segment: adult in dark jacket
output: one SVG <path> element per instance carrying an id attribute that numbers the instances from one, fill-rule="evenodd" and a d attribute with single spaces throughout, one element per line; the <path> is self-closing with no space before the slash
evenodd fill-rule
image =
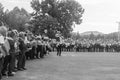
<path id="1" fill-rule="evenodd" d="M 63 44 L 59 43 L 57 45 L 57 56 L 61 56 L 61 51 L 62 45 Z"/>
<path id="2" fill-rule="evenodd" d="M 19 35 L 19 48 L 20 52 L 18 58 L 17 69 L 20 70 L 26 70 L 25 66 L 26 58 L 25 53 L 27 50 L 27 48 L 24 42 L 25 38 L 25 36 L 23 32 L 20 32 Z"/>

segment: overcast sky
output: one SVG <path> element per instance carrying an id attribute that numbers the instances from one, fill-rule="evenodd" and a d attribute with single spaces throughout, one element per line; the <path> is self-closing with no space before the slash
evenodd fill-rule
<path id="1" fill-rule="evenodd" d="M 85 10 L 85 12 L 83 16 L 83 23 L 81 25 L 77 25 L 75 29 L 74 28 L 74 32 L 78 32 L 79 31 L 81 33 L 87 31 L 97 31 L 105 33 L 109 33 L 118 31 L 118 26 L 117 21 L 120 21 L 120 0 L 76 0 L 82 5 Z M 9 10 L 13 9 L 13 7 L 17 6 L 21 8 L 21 7 L 25 8 L 28 12 L 32 12 L 32 8 L 30 6 L 30 1 L 32 0 L 0 0 L 0 4 L 1 2 L 5 8 L 5 9 L 9 9 Z"/>

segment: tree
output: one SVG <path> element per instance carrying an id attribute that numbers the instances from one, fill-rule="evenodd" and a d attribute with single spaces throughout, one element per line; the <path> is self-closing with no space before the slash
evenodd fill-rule
<path id="1" fill-rule="evenodd" d="M 28 21 L 30 17 L 30 16 L 26 10 L 22 8 L 20 9 L 17 7 L 16 6 L 13 10 L 9 11 L 6 12 L 6 23 L 9 27 L 9 28 L 13 29 L 17 29 L 19 31 L 25 31 L 25 25 L 27 21 L 28 23 Z"/>
<path id="2" fill-rule="evenodd" d="M 4 16 L 5 15 L 4 12 L 4 8 L 2 4 L 0 2 L 0 26 L 4 24 L 2 23 L 5 23 Z"/>
<path id="3" fill-rule="evenodd" d="M 43 28 L 48 30 L 48 32 L 51 31 L 52 33 L 56 33 L 56 31 L 60 31 L 64 37 L 69 37 L 71 32 L 72 32 L 73 28 L 72 29 L 73 24 L 81 24 L 82 20 L 81 17 L 82 19 L 82 15 L 84 11 L 84 9 L 82 7 L 77 1 L 73 0 L 42 0 L 40 3 L 39 0 L 32 0 L 31 5 L 32 9 L 33 7 L 34 13 L 33 11 L 32 16 L 33 20 L 30 22 L 33 26 L 33 32 L 37 30 L 42 30 Z M 49 30 L 50 29 L 52 30 Z M 39 31 L 38 32 L 39 34 Z"/>
<path id="4" fill-rule="evenodd" d="M 32 30 L 31 31 L 35 34 L 39 34 L 43 35 L 44 34 L 44 30 L 47 30 L 48 31 L 47 34 L 49 37 L 53 38 L 56 36 L 54 35 L 56 31 L 57 22 L 58 23 L 56 19 L 50 16 L 46 15 L 37 15 L 39 16 L 35 16 L 33 20 L 32 18 L 29 23 L 30 25 L 34 25 L 30 27 L 32 27 Z"/>
<path id="5" fill-rule="evenodd" d="M 71 37 L 73 40 L 77 40 L 81 38 L 81 36 L 79 32 L 73 32 L 71 33 Z"/>

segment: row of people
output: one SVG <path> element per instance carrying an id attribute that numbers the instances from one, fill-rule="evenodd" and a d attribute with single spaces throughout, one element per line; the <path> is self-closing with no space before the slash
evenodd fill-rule
<path id="1" fill-rule="evenodd" d="M 29 41 L 28 37 L 30 37 L 24 32 L 19 32 L 18 34 L 17 30 L 14 30 L 8 31 L 6 27 L 5 26 L 1 26 L 3 27 L 0 27 L 0 80 L 2 79 L 2 76 L 14 76 L 15 72 L 17 71 L 21 71 L 26 70 L 25 63 L 26 65 L 26 59 L 43 58 L 48 52 L 49 51 L 50 51 L 49 41 L 44 41 L 46 40 L 36 37 L 32 37 Z"/>
<path id="2" fill-rule="evenodd" d="M 0 44 L 1 42 L 0 47 L 0 55 L 1 55 L 0 57 L 1 61 L 0 66 L 1 64 L 0 71 L 0 79 L 2 79 L 2 76 L 14 76 L 15 72 L 18 70 L 26 70 L 25 65 L 26 60 L 25 55 L 26 50 L 27 50 L 26 46 L 24 42 L 25 37 L 23 33 L 22 32 L 18 34 L 16 30 L 14 30 L 8 31 L 6 27 L 2 26 L 1 28 L 0 26 L 0 35 L 1 33 L 0 37 L 1 36 L 0 40 L 1 40 Z"/>
<path id="3" fill-rule="evenodd" d="M 97 43 L 98 42 L 94 43 L 65 43 L 65 42 L 61 44 L 61 51 L 70 51 L 68 52 L 72 51 L 83 52 L 120 52 L 120 46 L 119 41 L 117 44 L 117 42 L 113 44 L 114 43 L 111 44 Z M 54 51 L 58 50 L 56 49 L 57 43 L 53 43 L 52 45 L 53 51 Z"/>

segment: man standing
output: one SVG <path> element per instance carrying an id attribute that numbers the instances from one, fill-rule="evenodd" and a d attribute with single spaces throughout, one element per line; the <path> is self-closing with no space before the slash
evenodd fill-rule
<path id="1" fill-rule="evenodd" d="M 2 47 L 3 43 L 0 43 L 0 80 L 2 79 L 2 71 L 4 59 L 3 54 L 1 50 L 2 50 Z M 0 42 L 5 41 L 4 40 L 4 38 L 1 34 L 0 36 Z M 3 41 L 1 41 L 1 40 L 2 40 Z"/>
<path id="2" fill-rule="evenodd" d="M 2 79 L 2 73 L 1 73 L 3 65 L 3 57 L 1 51 L 0 53 L 0 80 Z"/>
<path id="3" fill-rule="evenodd" d="M 19 47 L 20 51 L 18 59 L 18 63 L 17 66 L 18 70 L 26 70 L 25 66 L 26 58 L 25 53 L 27 50 L 27 48 L 24 42 L 25 38 L 25 33 L 24 32 L 20 32 L 19 35 L 19 44 L 20 42 Z"/>
<path id="4" fill-rule="evenodd" d="M 9 76 L 13 76 L 12 71 L 12 58 L 13 60 L 11 53 L 12 55 L 10 48 L 11 50 L 11 41 L 10 43 L 8 38 L 6 38 L 7 30 L 8 29 L 4 26 L 1 26 L 3 27 L 0 27 L 0 32 L 4 37 L 4 43 L 1 47 L 1 52 L 2 52 L 4 56 L 4 60 L 2 72 L 2 75 L 6 75 L 7 68 L 8 70 L 7 76 L 8 75 Z M 1 40 L 1 42 L 2 42 L 2 41 Z M 14 42 L 14 41 L 13 40 L 13 42 Z M 14 45 L 14 44 L 13 43 L 13 45 Z"/>
<path id="5" fill-rule="evenodd" d="M 62 44 L 59 42 L 58 41 L 57 48 L 57 56 L 61 56 L 61 52 Z"/>
<path id="6" fill-rule="evenodd" d="M 61 35 L 60 31 L 57 31 L 57 34 L 54 36 L 56 36 L 57 44 L 56 46 L 57 50 L 57 56 L 61 56 L 62 43 L 61 40 Z"/>
<path id="7" fill-rule="evenodd" d="M 10 53 L 8 54 L 7 54 L 4 60 L 4 64 L 3 67 L 4 65 L 3 70 L 2 72 L 4 76 L 5 74 L 5 72 L 8 68 L 8 72 L 7 75 L 10 76 L 14 76 L 13 71 L 14 73 L 15 61 L 15 46 L 14 48 L 15 42 L 14 40 L 15 34 L 13 31 L 9 31 L 8 33 L 8 37 L 6 39 L 6 44 L 5 42 L 6 46 L 5 44 L 6 49 L 6 53 Z M 8 42 L 9 44 L 7 44 L 7 40 Z M 7 46 L 9 45 L 9 47 Z"/>

